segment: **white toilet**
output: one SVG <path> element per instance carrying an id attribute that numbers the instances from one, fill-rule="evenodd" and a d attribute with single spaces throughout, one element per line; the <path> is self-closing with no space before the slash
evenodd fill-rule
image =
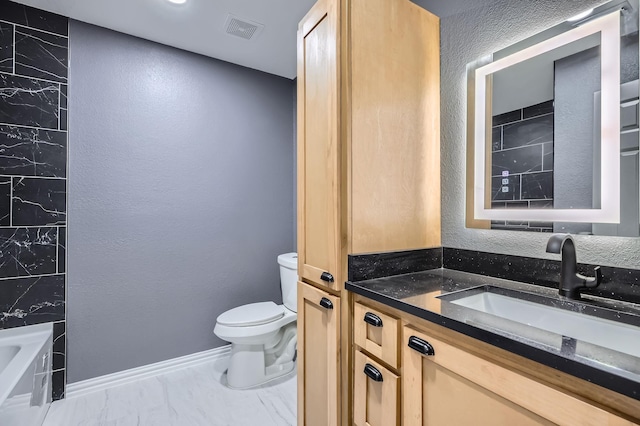
<path id="1" fill-rule="evenodd" d="M 267 382 L 290 372 L 294 369 L 297 339 L 296 323 L 297 311 L 297 253 L 286 253 L 278 256 L 283 305 L 277 305 L 271 301 L 244 305 L 227 311 L 218 316 L 214 331 L 215 336 L 232 343 L 231 355 L 227 372 L 227 383 L 230 388 L 241 389 L 253 387 Z"/>

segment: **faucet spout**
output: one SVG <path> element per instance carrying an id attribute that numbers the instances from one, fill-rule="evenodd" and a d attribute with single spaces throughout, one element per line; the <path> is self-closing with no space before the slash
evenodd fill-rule
<path id="1" fill-rule="evenodd" d="M 548 241 L 546 251 L 549 253 L 561 254 L 562 260 L 559 287 L 559 295 L 572 299 L 580 299 L 581 290 L 598 287 L 602 280 L 602 274 L 599 266 L 594 269 L 595 277 L 587 277 L 577 273 L 577 260 L 575 243 L 572 237 L 568 234 L 553 234 Z"/>

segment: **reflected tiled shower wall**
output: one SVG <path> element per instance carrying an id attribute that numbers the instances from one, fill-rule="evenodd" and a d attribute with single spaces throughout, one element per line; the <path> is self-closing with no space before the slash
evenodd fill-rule
<path id="1" fill-rule="evenodd" d="M 54 322 L 53 391 L 55 399 L 63 398 L 65 385 L 65 290 L 66 276 L 65 271 L 67 163 L 68 19 L 63 17 L 4 0 L 0 0 L 0 328 L 10 328 L 48 322 Z"/>
<path id="2" fill-rule="evenodd" d="M 492 140 L 492 209 L 516 208 L 553 208 L 553 172 L 554 150 L 554 105 L 553 100 L 499 115 L 493 117 Z M 545 222 L 509 221 L 492 221 L 491 229 L 500 229 L 545 232 L 553 232 L 553 224 Z"/>

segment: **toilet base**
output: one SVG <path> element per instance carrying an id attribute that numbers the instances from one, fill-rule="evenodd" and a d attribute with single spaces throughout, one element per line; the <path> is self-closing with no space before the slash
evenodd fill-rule
<path id="1" fill-rule="evenodd" d="M 227 373 L 227 386 L 233 389 L 246 389 L 261 385 L 292 372 L 295 367 L 295 360 L 297 339 L 295 322 L 284 327 L 274 345 L 270 348 L 266 345 L 250 345 L 233 343 Z"/>

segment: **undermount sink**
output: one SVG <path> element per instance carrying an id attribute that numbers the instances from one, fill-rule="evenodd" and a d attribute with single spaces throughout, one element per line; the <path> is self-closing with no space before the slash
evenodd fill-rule
<path id="1" fill-rule="evenodd" d="M 628 354 L 640 358 L 640 327 L 584 313 L 590 311 L 619 319 L 629 315 L 606 309 L 597 309 L 586 303 L 570 301 L 564 301 L 528 293 L 491 286 L 482 286 L 458 292 L 446 294 L 438 298 L 445 301 L 540 329 Z"/>

